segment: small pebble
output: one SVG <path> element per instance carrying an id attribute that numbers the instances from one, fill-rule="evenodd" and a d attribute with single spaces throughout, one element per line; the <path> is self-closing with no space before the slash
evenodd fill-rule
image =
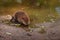
<path id="1" fill-rule="evenodd" d="M 33 36 L 29 33 L 27 33 L 28 36 Z"/>
<path id="2" fill-rule="evenodd" d="M 6 33 L 7 35 L 11 35 L 13 33 L 7 32 Z"/>

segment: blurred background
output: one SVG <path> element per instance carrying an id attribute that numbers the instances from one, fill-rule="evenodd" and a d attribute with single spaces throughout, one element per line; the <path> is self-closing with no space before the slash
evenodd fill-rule
<path id="1" fill-rule="evenodd" d="M 53 21 L 52 22 L 59 18 L 60 18 L 60 0 L 0 0 L 0 15 L 13 15 L 16 11 L 21 10 L 25 11 L 30 17 L 34 24 L 35 23 L 46 22 L 50 21 L 49 22 Z M 33 22 L 33 20 L 34 20 L 34 21 Z"/>

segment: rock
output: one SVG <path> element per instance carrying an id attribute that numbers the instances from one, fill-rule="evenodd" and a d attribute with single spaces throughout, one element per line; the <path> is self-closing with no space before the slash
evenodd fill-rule
<path id="1" fill-rule="evenodd" d="M 4 21 L 5 20 L 11 20 L 12 16 L 10 15 L 2 15 L 4 16 L 0 16 L 0 20 Z"/>

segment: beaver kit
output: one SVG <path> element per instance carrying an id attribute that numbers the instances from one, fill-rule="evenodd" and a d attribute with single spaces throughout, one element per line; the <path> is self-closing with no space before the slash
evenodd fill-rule
<path id="1" fill-rule="evenodd" d="M 23 11 L 18 11 L 18 13 L 17 11 L 13 17 L 12 15 L 12 19 L 10 21 L 15 23 L 27 26 L 30 24 L 30 19 L 28 15 L 28 14 Z"/>

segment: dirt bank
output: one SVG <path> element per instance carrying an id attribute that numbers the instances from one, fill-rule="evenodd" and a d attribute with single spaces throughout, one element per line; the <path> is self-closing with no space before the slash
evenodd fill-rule
<path id="1" fill-rule="evenodd" d="M 60 21 L 59 20 L 53 23 L 48 23 L 40 24 L 46 26 L 45 31 L 45 33 L 41 33 L 37 31 L 39 30 L 36 30 L 40 28 L 32 28 L 29 29 L 34 31 L 30 32 L 32 31 L 26 31 L 24 28 L 20 27 L 12 26 L 2 23 L 0 23 L 0 40 L 60 40 Z M 27 27 L 26 29 L 28 29 Z"/>

